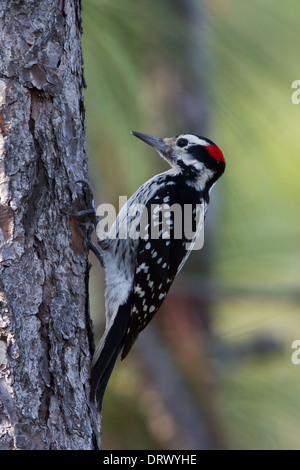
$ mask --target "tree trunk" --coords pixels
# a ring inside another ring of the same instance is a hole
[[[88,265],[85,239],[86,231],[71,214],[88,206],[85,188],[78,180],[87,180],[87,161],[85,147],[82,56],[81,51],[81,0],[2,0],[0,6],[0,106],[0,314],[0,449],[93,449],[99,446],[100,417],[89,401],[90,360],[93,349],[88,303]]]

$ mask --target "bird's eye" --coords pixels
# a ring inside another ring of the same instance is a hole
[[[181,139],[178,139],[177,143],[176,141],[177,146],[182,148],[188,145],[188,140],[183,138],[179,138]]]

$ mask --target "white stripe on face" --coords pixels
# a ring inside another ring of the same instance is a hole
[[[207,141],[196,136],[191,134],[184,134],[180,136],[179,136],[177,140],[182,137],[188,140],[189,144],[196,145],[200,145],[205,146],[209,145]]]

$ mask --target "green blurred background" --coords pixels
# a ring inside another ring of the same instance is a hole
[[[291,102],[292,82],[300,78],[299,61],[299,31],[300,5],[298,1],[246,0],[83,0],[83,50],[87,88],[85,92],[87,139],[91,183],[95,190],[96,205],[106,201],[117,205],[119,195],[130,195],[147,179],[167,168],[155,152],[131,136],[128,131],[135,130],[163,137],[185,132],[207,136],[220,146],[227,161],[226,172],[214,190],[207,220],[204,249],[192,254],[151,326],[142,333],[126,361],[117,364],[108,387],[103,406],[102,442],[105,449],[300,449],[300,367],[291,362],[291,341],[300,338],[299,300],[300,230],[299,204],[300,200],[299,117],[300,107]],[[91,307],[97,340],[104,327],[103,273],[93,256]]]

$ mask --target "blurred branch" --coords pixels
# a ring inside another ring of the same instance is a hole
[[[137,344],[137,348],[140,350],[142,358],[147,370],[163,398],[165,404],[171,413],[178,427],[181,437],[184,449],[197,449],[202,450],[215,449],[220,446],[208,425],[207,421],[199,409],[199,406],[193,397],[182,374],[180,372],[165,342],[161,340],[154,327],[150,324],[147,329],[147,334],[144,334],[142,340]]]
[[[300,302],[300,290],[286,287],[283,288],[263,286],[240,287],[236,286],[228,286],[214,281],[204,276],[200,276],[188,273],[181,273],[179,278],[174,282],[170,294],[175,298],[180,298],[184,295],[199,302],[208,301],[221,301],[236,298],[243,298],[261,302],[262,301],[279,301]]]

